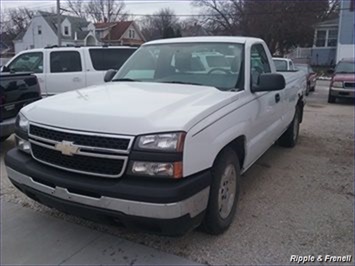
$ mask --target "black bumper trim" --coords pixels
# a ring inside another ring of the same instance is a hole
[[[30,156],[21,152],[16,148],[9,151],[6,155],[5,160],[5,164],[16,171],[31,177],[40,183],[49,184],[75,191],[79,190],[85,193],[122,199],[154,203],[172,203],[181,201],[194,195],[210,185],[211,181],[211,175],[209,170],[207,170],[180,180],[166,180],[124,175],[120,178],[115,179],[111,179],[99,177],[95,177],[73,173],[47,166],[36,161]]]

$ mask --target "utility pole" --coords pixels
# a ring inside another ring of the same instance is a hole
[[[62,40],[61,35],[62,35],[61,30],[61,24],[60,7],[60,0],[57,0],[57,29],[58,45],[60,48],[61,44],[61,38]]]

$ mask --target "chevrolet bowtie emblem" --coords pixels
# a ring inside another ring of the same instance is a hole
[[[55,149],[61,152],[63,155],[72,156],[78,152],[79,148],[72,143],[74,142],[65,141],[61,141],[63,142],[58,143],[55,145]]]

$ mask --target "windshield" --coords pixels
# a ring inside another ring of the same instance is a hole
[[[273,60],[276,68],[276,71],[287,71],[287,62],[284,60],[279,60],[275,59]]]
[[[112,81],[142,81],[147,82],[170,83],[192,84],[197,85],[212,86],[222,90],[229,90],[242,87],[243,80],[243,68],[241,67],[243,63],[243,44],[215,43],[170,43],[166,44],[149,45],[141,47],[127,62],[118,72]]]
[[[355,73],[355,69],[354,62],[339,62],[337,66],[336,65],[335,73]]]

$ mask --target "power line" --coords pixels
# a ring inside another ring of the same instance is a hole
[[[313,14],[327,12],[327,10],[312,10],[292,11],[288,11],[284,10],[280,11],[260,12],[246,12],[240,14],[244,15],[270,15],[281,14],[294,15],[308,13]],[[219,17],[222,15],[218,14],[175,14],[175,16],[180,17]],[[147,14],[127,13],[122,13],[131,16],[161,16],[160,14]],[[85,14],[97,15],[101,15],[104,13],[100,12],[91,12],[86,11]],[[65,11],[71,13],[76,13],[74,12],[69,10],[63,9]],[[338,9],[339,11],[342,10],[349,10],[346,8],[342,8],[344,9]],[[233,13],[227,13],[227,15],[233,15]]]

